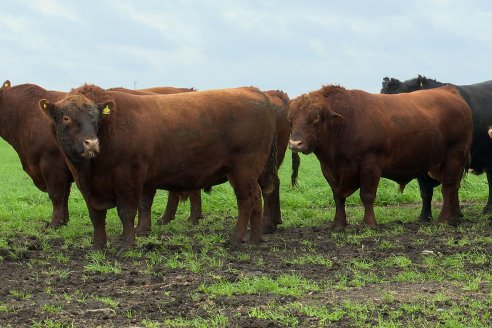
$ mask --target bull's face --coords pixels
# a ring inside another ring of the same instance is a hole
[[[327,96],[319,91],[298,97],[290,102],[288,115],[291,126],[291,135],[289,141],[289,148],[293,151],[300,152],[308,154],[314,151],[320,144],[323,133],[329,133],[331,123],[339,119],[343,119],[341,115],[333,111],[330,107],[327,100]]]
[[[318,146],[320,142],[320,135],[326,122],[325,107],[326,101],[314,95],[309,94],[298,97],[290,102],[288,115],[291,126],[291,135],[289,141],[289,148],[293,151],[308,154],[314,151]]]
[[[55,134],[62,149],[65,154],[71,161],[75,163],[79,162],[83,159],[90,159],[96,157],[100,151],[99,146],[99,140],[97,136],[98,127],[101,115],[108,114],[113,103],[96,104],[89,99],[81,95],[75,95],[70,95],[54,104],[44,99],[40,101],[41,108],[46,112],[51,119]]]

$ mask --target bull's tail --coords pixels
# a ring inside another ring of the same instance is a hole
[[[292,152],[292,168],[291,181],[291,185],[292,187],[296,187],[297,186],[297,182],[298,174],[300,163],[300,157],[298,153],[296,152]]]
[[[269,156],[267,166],[267,176],[268,174],[267,185],[263,190],[266,194],[270,193],[276,188],[278,176],[277,157],[277,134],[275,129],[272,142]]]

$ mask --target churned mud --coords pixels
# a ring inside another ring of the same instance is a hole
[[[460,304],[464,298],[482,300],[490,298],[491,288],[490,281],[479,281],[480,286],[471,291],[463,288],[462,282],[428,278],[403,281],[392,279],[406,269],[396,265],[379,266],[378,261],[395,256],[404,257],[410,260],[414,270],[425,273],[426,256],[441,259],[454,254],[473,254],[478,251],[489,256],[484,261],[464,262],[461,269],[471,275],[491,269],[490,257],[492,253],[491,226],[483,220],[464,221],[460,229],[447,227],[434,229],[431,225],[424,229],[421,223],[392,223],[380,225],[374,232],[355,224],[342,232],[331,231],[327,223],[319,227],[299,227],[281,228],[275,234],[265,236],[265,241],[258,246],[246,244],[232,249],[222,241],[209,244],[193,241],[193,230],[187,236],[191,241],[190,245],[171,244],[157,234],[148,239],[141,237],[133,255],[117,253],[111,246],[99,262],[120,269],[113,272],[97,272],[89,267],[98,261],[90,257],[91,251],[86,247],[66,247],[63,240],[41,241],[35,238],[22,238],[9,240],[9,245],[1,250],[0,275],[0,326],[22,327],[36,325],[40,326],[113,327],[144,327],[157,322],[164,327],[182,317],[185,327],[198,318],[205,320],[218,316],[227,318],[225,326],[252,327],[275,327],[289,325],[279,320],[258,318],[251,314],[253,308],[269,308],[297,303],[336,309],[348,301],[360,304],[370,302],[377,308],[382,304],[390,311],[398,309],[400,305],[443,294],[448,302]],[[231,296],[206,294],[199,286],[211,286],[219,281],[236,282],[249,277],[278,277],[285,274],[297,275],[318,284],[319,288],[296,296],[262,292],[251,294],[237,293]],[[185,252],[200,263],[200,267],[172,267],[165,261]],[[302,327],[320,326],[318,318],[293,310],[298,325]],[[324,325],[339,326],[355,325],[348,315]],[[328,264],[313,262],[297,263],[292,259],[308,257],[325,258]],[[231,229],[228,222],[222,231],[212,231],[226,237]],[[373,264],[370,268],[357,267],[356,262]],[[377,323],[378,317],[367,318],[366,324]],[[364,281],[364,276],[371,275],[377,279]],[[353,279],[363,279],[359,285]],[[213,263],[200,257],[209,257]],[[443,266],[443,275],[448,276]]]

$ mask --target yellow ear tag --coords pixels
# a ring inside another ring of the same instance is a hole
[[[47,105],[45,102],[43,105],[44,110],[45,109],[47,109]]]
[[[110,109],[107,104],[106,107],[102,110],[102,114],[105,115],[109,115],[110,113]]]
[[[4,87],[9,87],[9,85],[10,84],[6,83],[5,82]]]

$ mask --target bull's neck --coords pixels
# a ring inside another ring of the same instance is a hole
[[[13,145],[18,141],[16,137],[16,133],[20,128],[22,116],[21,108],[18,108],[16,101],[11,101],[11,99],[2,99],[0,102],[0,136],[9,143]]]

